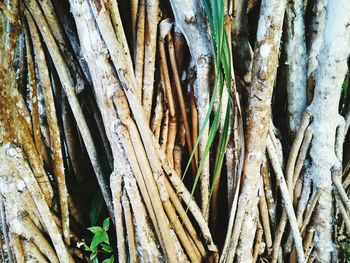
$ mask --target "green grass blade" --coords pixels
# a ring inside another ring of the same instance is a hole
[[[216,53],[216,37],[214,29],[214,23],[212,13],[211,5],[210,0],[204,0],[202,1],[205,12],[208,19],[211,32],[212,36],[212,40],[214,49],[214,56]]]
[[[223,0],[202,0],[203,5],[208,19],[212,38],[214,54],[215,70],[216,79],[214,88],[207,112],[194,147],[187,164],[182,179],[183,179],[188,170],[195,152],[202,137],[213,110],[214,102],[217,95],[217,90],[219,90],[219,103],[217,112],[215,114],[211,127],[209,131],[208,140],[199,164],[191,192],[191,196],[193,196],[195,190],[202,172],[204,163],[208,155],[217,133],[220,123],[220,117],[222,113],[220,109],[222,102],[222,94],[225,82],[230,95],[231,82],[232,78],[231,71],[231,58],[230,45],[227,37],[224,20],[224,9]],[[220,168],[222,164],[226,147],[228,142],[230,117],[232,107],[232,103],[229,97],[229,99],[226,110],[223,130],[219,142],[219,149],[215,166],[214,173],[210,190],[210,199],[212,194],[216,180],[221,169]]]
[[[217,161],[215,165],[214,173],[210,191],[210,198],[211,198],[216,181],[217,178],[221,169],[220,169],[222,165],[224,157],[225,150],[228,142],[229,134],[229,128],[231,109],[232,107],[231,100],[229,100],[228,103],[226,110],[224,125],[222,137],[221,136],[219,148]]]
[[[215,137],[219,126],[220,118],[220,110],[218,110],[215,114],[215,116],[212,125],[209,132],[208,141],[205,147],[202,158],[199,165],[195,178],[191,192],[191,196],[193,196],[195,190],[198,183],[199,178],[201,174],[203,167],[205,161]],[[220,99],[222,95],[223,89],[223,85],[221,85],[220,93]],[[187,205],[186,212],[188,209],[189,202]],[[220,108],[221,104],[221,99],[220,100],[219,105]],[[221,77],[219,77],[220,81]],[[220,76],[222,75],[221,73]]]
[[[193,150],[189,158],[189,160],[186,166],[185,170],[183,174],[182,179],[183,180],[185,176],[186,175],[194,155],[199,143],[202,138],[205,128],[208,123],[211,113],[212,112],[215,100],[215,96],[212,96],[210,100],[210,101],[207,114],[206,115],[203,123],[201,128],[200,129],[197,139],[194,146],[193,145]],[[216,81],[213,92],[213,94],[216,94],[218,87],[220,87],[220,80]]]
[[[231,54],[228,39],[226,33],[224,34],[223,51],[223,68],[225,75],[226,84],[228,89],[229,89],[228,92],[230,93],[231,82],[232,78],[231,73]]]
[[[208,137],[208,141],[203,152],[203,155],[200,161],[198,168],[197,173],[194,180],[191,192],[191,196],[193,196],[193,194],[197,186],[199,178],[202,172],[204,163],[209,153],[209,151],[214,140],[218,129],[219,128],[220,118],[220,111],[219,109],[221,105],[221,99],[223,90],[222,79],[222,74],[220,73],[218,78],[217,79],[218,84],[220,88],[220,98],[219,107],[216,113],[213,121],[212,126],[210,129]],[[188,210],[188,206],[187,204],[187,208]]]

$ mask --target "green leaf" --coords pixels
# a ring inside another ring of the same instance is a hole
[[[216,47],[212,47],[214,48],[214,53],[217,55],[219,51],[220,47],[220,35],[219,28],[218,13],[217,6],[214,2],[216,1],[211,0],[211,8],[212,12],[211,14],[213,17],[213,28],[211,28],[213,33],[213,38],[215,39],[216,43]],[[217,63],[219,58],[216,55],[216,63]]]
[[[95,249],[99,246],[98,245],[104,242],[108,244],[109,244],[109,239],[108,234],[104,231],[100,232],[99,232],[94,235],[92,240],[91,243],[90,247],[91,249]]]
[[[99,252],[96,250],[97,251],[93,251],[90,256],[90,260],[95,260],[92,262],[96,262],[95,259],[96,257],[98,263],[97,253]]]
[[[101,263],[114,263],[114,256],[110,256],[112,257],[108,259],[106,259]]]
[[[102,244],[102,250],[108,253],[112,253],[113,252],[113,248],[109,245],[105,244]]]
[[[84,245],[84,250],[87,251],[91,251],[91,248],[87,245],[84,243],[83,247]]]
[[[88,230],[92,232],[92,233],[96,235],[97,234],[102,233],[100,232],[105,232],[103,228],[98,226],[91,226],[93,227],[89,227]]]
[[[98,191],[94,196],[92,199],[91,205],[90,208],[89,217],[91,225],[96,225],[98,219],[101,213],[104,203],[104,201],[102,195],[100,191]]]
[[[103,229],[106,231],[108,231],[110,224],[110,218],[109,217],[107,218],[103,221]]]

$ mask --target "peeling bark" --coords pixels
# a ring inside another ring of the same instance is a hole
[[[334,248],[332,240],[332,220],[334,211],[332,195],[332,178],[331,173],[335,171],[341,161],[334,150],[336,145],[336,130],[343,121],[338,111],[338,106],[341,92],[340,88],[344,80],[347,69],[347,58],[349,55],[350,45],[349,41],[350,33],[350,17],[344,14],[350,13],[350,7],[346,1],[339,1],[329,0],[327,7],[327,12],[323,42],[321,46],[319,56],[319,61],[327,61],[327,63],[320,64],[315,72],[315,88],[314,97],[312,103],[308,109],[313,117],[313,121],[310,125],[310,129],[314,135],[311,143],[310,154],[313,164],[310,171],[314,187],[320,191],[320,197],[316,212],[314,219],[316,223],[314,239],[317,259],[323,262],[330,262]]]

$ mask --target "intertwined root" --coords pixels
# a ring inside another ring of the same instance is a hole
[[[136,231],[130,227],[130,218],[142,218],[142,209],[137,209],[136,199],[127,198],[131,193],[141,195],[151,220],[146,225],[151,223],[154,230],[148,229],[152,235],[157,236],[157,240],[162,248],[162,253],[169,262],[184,261],[187,257],[192,261],[196,262],[205,257],[208,249],[215,252],[216,250],[206,223],[195,202],[192,201],[189,193],[174,170],[168,166],[165,152],[170,146],[163,148],[156,141],[149,127],[140,100],[134,95],[135,79],[131,74],[122,74],[121,69],[130,72],[130,59],[126,56],[124,60],[117,59],[116,54],[120,54],[125,46],[123,31],[116,32],[118,36],[112,35],[113,31],[104,30],[101,37],[97,28],[111,28],[111,22],[103,6],[94,6],[93,12],[96,19],[96,24],[87,4],[83,4],[76,1],[71,1],[78,28],[79,37],[89,39],[82,46],[88,65],[92,72],[92,79],[94,83],[100,85],[101,89],[96,89],[97,101],[101,108],[103,108],[102,117],[105,123],[111,123],[111,126],[105,126],[110,143],[117,144],[112,150],[113,156],[116,161],[112,178],[119,177],[123,178],[121,182],[116,179],[112,179],[117,185],[119,190],[113,190],[115,211],[121,215],[120,203],[122,203],[124,213],[122,214],[127,232],[118,226],[120,241],[135,236],[139,239],[138,235],[143,233],[137,224]],[[190,204],[189,208],[199,225],[204,230],[205,238],[209,240],[205,246],[201,241],[186,213],[182,203],[176,192],[182,193],[184,203]],[[121,195],[115,191],[120,191],[122,182],[126,183],[134,177],[140,190],[136,188],[126,188],[126,194]],[[99,50],[108,50],[112,55],[112,61],[117,70],[118,75],[114,71],[105,53],[95,52],[96,44]],[[128,254],[132,253],[135,245],[131,244],[127,247],[120,244],[117,246],[126,252],[121,254],[121,260]],[[156,258],[158,252],[150,245],[148,254],[149,258]],[[121,26],[119,15],[114,9],[115,21],[120,29]],[[92,71],[97,63],[105,66],[100,69]],[[163,74],[167,75],[167,68],[163,65]],[[172,105],[171,97],[168,91],[168,100]],[[169,116],[175,116],[172,109]],[[121,80],[121,87],[118,83],[118,77]],[[126,205],[131,202],[131,208]],[[131,111],[135,120],[132,119]],[[108,76],[107,80],[103,76]],[[170,179],[175,179],[175,183]]]
[[[10,226],[9,232],[10,236],[15,235],[32,242],[36,245],[47,258],[51,258],[56,263],[60,257],[62,261],[73,262],[72,256],[66,247],[62,238],[62,229],[59,228],[51,211],[41,191],[36,178],[31,169],[21,149],[10,143],[2,145],[0,153],[3,161],[1,172],[2,188],[1,186],[2,195],[6,198],[5,207],[6,221]],[[47,241],[42,232],[48,233],[53,244],[53,248]],[[27,190],[30,194],[24,195]],[[4,183],[9,186],[5,187]],[[28,198],[26,201],[24,198]]]
[[[321,209],[318,204],[320,199],[327,200],[329,207],[333,207],[334,203],[332,198],[332,193],[339,207],[339,211],[346,223],[348,222],[349,200],[344,189],[341,179],[340,159],[335,159],[329,169],[327,174],[332,176],[332,182],[326,186],[323,182],[321,187],[319,180],[326,180],[319,178],[320,173],[313,173],[310,164],[318,161],[311,157],[311,152],[315,146],[313,138],[319,136],[313,129],[314,125],[313,120],[312,106],[311,105],[302,118],[300,126],[289,155],[286,171],[286,176],[289,189],[294,205],[294,213],[296,217],[300,236],[303,240],[303,250],[306,260],[311,257],[311,252],[314,247],[316,248],[321,244],[315,244],[314,234],[325,232],[324,226],[327,230],[327,225],[315,227],[316,222],[311,222],[311,216]],[[277,262],[282,237],[284,233],[287,219],[286,212],[283,212],[282,217],[277,228],[272,253],[272,261]],[[301,254],[300,249],[293,242],[291,233],[284,245],[284,253],[290,253],[290,261],[296,261],[296,252]],[[342,145],[344,137],[342,132],[338,132],[333,147],[337,151],[341,152]],[[329,199],[328,189],[332,189],[332,185],[335,186]],[[335,129],[341,131],[342,124]],[[295,231],[292,227],[291,232],[295,235]]]
[[[350,169],[342,167],[344,137],[350,125],[350,113],[343,112],[345,119],[338,114],[340,88],[347,70],[346,60],[349,54],[349,19],[350,7],[345,0],[293,1],[223,1],[223,19],[229,45],[225,50],[232,63],[232,83],[224,83],[224,95],[213,94],[211,85],[214,77],[213,48],[214,30],[208,34],[207,22],[200,2],[193,0],[169,0],[169,5],[157,0],[134,0],[130,2],[131,30],[127,30],[128,20],[119,15],[126,3],[114,0],[68,0],[64,8],[58,0],[22,0],[0,4],[0,160],[0,204],[1,228],[8,257],[18,261],[73,262],[72,256],[85,260],[82,250],[75,247],[81,241],[75,233],[86,227],[75,197],[68,195],[67,186],[86,184],[88,176],[80,160],[81,154],[87,163],[91,163],[116,231],[116,248],[119,261],[167,262],[240,261],[254,262],[265,257],[272,262],[286,260],[292,262],[318,261],[329,262],[336,254],[333,234],[350,233],[350,202],[347,193],[350,182]],[[225,166],[221,167],[210,194],[211,165],[216,163],[222,148],[214,147],[204,159],[208,140],[218,147],[223,137],[225,119],[221,113],[216,138],[208,135],[212,119],[207,116],[210,95],[214,97],[213,112],[220,112],[229,105],[233,105],[230,118]],[[273,101],[273,95],[281,83],[286,86],[286,102],[288,114],[286,127],[291,135],[291,149],[285,132],[274,127],[272,115],[283,103]],[[193,153],[190,171],[195,175],[200,164],[204,166],[199,179],[200,190],[192,196],[189,190],[193,185],[193,178],[182,180],[186,158]],[[260,8],[254,53],[249,44],[251,31],[247,13],[251,8]],[[214,241],[220,242],[221,213],[230,215],[223,251],[219,251]],[[222,188],[223,182],[227,182],[229,209],[222,213],[220,201],[227,187]],[[303,16],[309,13],[314,15],[309,23]],[[334,229],[333,217],[342,225]],[[195,145],[200,132],[203,136],[195,150]],[[68,1],[73,17],[67,14]],[[27,84],[29,91],[21,89],[22,84]],[[101,153],[106,163],[99,162]],[[207,1],[219,5],[222,1]],[[243,93],[248,92],[247,104]],[[286,34],[280,36],[284,25]],[[285,49],[280,48],[281,37]],[[207,117],[209,122],[202,128]]]

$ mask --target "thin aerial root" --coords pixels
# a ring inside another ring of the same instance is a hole
[[[144,62],[143,85],[143,94],[142,103],[146,117],[146,120],[149,122],[151,114],[152,103],[153,99],[154,85],[154,71],[156,56],[157,32],[158,24],[159,4],[159,0],[146,0],[146,9],[145,32],[145,41]]]
[[[274,231],[276,227],[276,204],[275,199],[273,195],[273,188],[271,184],[270,170],[268,164],[268,162],[266,156],[262,166],[262,172],[264,191],[268,209],[269,217],[269,218],[271,222],[271,227]]]
[[[119,262],[126,262],[127,258],[126,256],[125,239],[125,231],[123,219],[122,203],[121,199],[122,189],[122,175],[117,173],[118,172],[113,172],[110,176],[110,185],[112,193],[112,197],[114,208],[115,224],[116,230],[117,244],[118,254],[118,258]]]
[[[65,243],[69,246],[70,242],[69,213],[68,204],[68,193],[66,185],[64,167],[60,136],[53,94],[51,87],[51,82],[48,76],[46,61],[39,57],[43,55],[43,51],[39,34],[32,18],[29,14],[27,19],[33,42],[37,65],[42,83],[47,115],[50,134],[52,153],[54,175],[56,176],[59,193],[59,200],[62,217],[62,226]]]
[[[332,175],[333,182],[337,189],[337,191],[343,202],[346,208],[348,213],[350,212],[350,200],[342,184],[341,180],[341,176],[342,172],[340,167],[338,168],[334,168],[334,172],[333,170]]]
[[[162,148],[165,149],[168,159],[170,164],[173,165],[173,151],[176,135],[176,125],[175,108],[175,104],[171,85],[170,80],[166,55],[164,42],[164,38],[161,34],[158,41],[161,70],[160,69],[162,82],[165,88],[165,91],[168,109],[166,113],[165,119],[163,123],[167,124],[166,125],[166,129],[162,129],[161,138],[163,138],[162,143]],[[160,25],[160,30],[162,35],[162,29],[164,26],[164,20]]]
[[[281,167],[277,160],[277,156],[273,147],[272,140],[268,137],[267,144],[267,148],[271,163],[272,163],[280,189],[284,203],[286,213],[288,216],[296,248],[299,262],[304,262],[304,258],[305,259],[303,250],[302,239],[298,228],[298,224],[296,218],[292,204],[289,191],[287,187]]]
[[[264,231],[258,219],[258,224],[256,233],[255,238],[255,242],[253,250],[253,261],[251,262],[257,262],[258,255],[261,253],[261,247],[262,239],[264,232]]]
[[[300,233],[303,233],[306,227],[309,223],[313,212],[320,197],[320,191],[317,191],[317,192],[314,196],[308,207],[305,215],[304,218],[302,225],[300,227]]]
[[[265,195],[265,191],[262,191],[262,193],[259,200],[259,210],[261,218],[266,243],[268,254],[270,254],[272,247],[273,244],[272,239],[270,226],[270,222],[268,213],[268,209]]]
[[[169,121],[168,135],[166,149],[166,155],[169,162],[169,164],[173,169],[174,167],[174,150],[176,137],[177,127],[177,121],[175,116],[170,116]]]
[[[289,191],[292,191],[292,185],[294,181],[293,178],[294,176],[295,164],[298,156],[299,150],[302,144],[305,132],[309,124],[311,119],[311,114],[307,111],[306,111],[303,116],[301,121],[300,126],[293,142],[293,144],[289,154],[288,161],[286,167],[286,178],[288,185]]]
[[[169,125],[169,110],[166,110],[162,125],[161,124],[160,130],[161,128],[160,135],[160,144],[163,151],[166,151],[168,135]]]
[[[338,194],[339,193],[335,193],[335,197],[337,205],[338,205],[338,210],[339,208],[340,214],[341,214],[346,227],[347,233],[350,234],[350,219],[348,213],[343,204]]]
[[[14,250],[14,254],[16,260],[17,259],[23,254],[23,250],[20,243],[17,243],[18,239],[18,235],[12,234],[8,231],[8,224],[6,220],[6,216],[4,202],[4,198],[0,193],[0,211],[1,229],[0,234],[1,232],[1,238],[0,242],[2,243],[2,239],[3,240],[7,251],[8,259],[13,262],[13,259],[11,251],[11,246]]]
[[[127,236],[128,250],[129,258],[129,262],[134,263],[138,262],[137,261],[136,250],[136,245],[135,234],[133,218],[129,199],[125,190],[124,188],[122,198],[121,196],[125,221]]]
[[[137,23],[138,19],[137,16],[138,12],[139,0],[131,0],[130,3],[131,14],[131,18],[132,30],[134,43],[136,41],[137,31]]]
[[[314,235],[315,229],[312,225],[311,227],[309,227],[305,236],[303,244],[304,248],[305,258],[306,256],[305,260],[309,260],[308,259],[312,251],[313,247],[313,243],[312,243]]]
[[[164,98],[164,84],[161,82],[160,82],[157,87],[156,102],[154,109],[153,115],[151,121],[151,126],[150,124],[151,130],[158,141],[159,139],[159,135],[160,134],[156,135],[156,130],[160,128],[164,113],[163,96]]]
[[[181,176],[182,172],[182,155],[183,157],[182,147],[178,145],[177,144],[174,148],[173,157],[174,163],[174,167],[173,167],[176,172],[177,175]]]
[[[46,30],[50,28],[40,8],[35,0],[25,0],[26,4],[37,25],[44,40],[59,76],[63,87],[66,94],[78,127],[82,137],[99,184],[101,190],[110,214],[113,219],[113,206],[109,189],[103,174],[96,148],[90,131],[78,100],[67,65],[53,36],[50,30]]]
[[[293,178],[293,189],[299,176],[305,161],[307,154],[312,138],[312,133],[306,129],[305,134],[299,153],[295,166]]]
[[[10,236],[11,247],[14,255],[13,255],[17,263],[25,263],[24,259],[24,252],[21,240],[19,236],[17,234],[13,233]],[[12,255],[10,257],[12,260]]]
[[[168,216],[169,220],[172,224],[173,225],[173,229],[183,247],[191,262],[200,262],[201,255],[200,254],[196,247],[193,247],[191,243],[189,238],[186,233],[181,222],[177,216],[174,208],[170,202],[163,202],[164,208]]]
[[[40,129],[39,116],[38,93],[35,68],[33,56],[33,51],[31,45],[30,38],[28,30],[26,30],[26,52],[27,56],[28,78],[29,93],[28,104],[30,105],[32,120],[33,132],[34,142],[41,162],[45,161],[48,165],[48,157]]]
[[[185,128],[186,143],[188,148],[188,152],[191,154],[193,150],[193,147],[191,135],[191,131],[189,127],[189,123],[187,115],[185,102],[183,93],[181,85],[180,76],[178,70],[175,53],[173,40],[172,35],[173,34],[169,33],[166,38],[168,45],[169,55],[174,78],[175,82],[176,91],[179,102],[181,117],[183,124]],[[196,165],[198,162],[198,158],[197,160],[195,155],[191,164],[194,174],[196,170]]]
[[[167,190],[169,194],[169,197],[181,220],[182,220],[182,224],[185,226],[188,233],[198,250],[204,258],[206,254],[206,252],[201,240],[191,222],[187,214],[180,201],[167,178],[165,178],[165,185]]]
[[[137,83],[137,94],[141,102],[142,98],[143,79],[144,65],[144,58],[145,42],[144,44],[145,38],[145,0],[140,0],[137,14],[137,28],[136,39],[134,36],[135,46],[135,60],[134,58],[135,64],[135,76]],[[134,17],[132,17],[132,22],[135,22],[133,21]],[[131,1],[132,6],[134,1]],[[134,35],[136,34],[133,31]],[[133,5],[132,8],[134,8]],[[134,12],[134,10],[131,11]]]
[[[196,145],[195,144],[198,138],[198,115],[196,103],[195,99],[194,92],[195,91],[191,90],[190,95],[191,114],[191,119],[192,137],[192,145]],[[196,166],[198,166],[198,148],[194,149],[195,152],[194,157],[196,161]]]
[[[23,246],[23,247],[27,256],[26,259],[28,261],[32,260],[36,260],[37,262],[44,263],[48,262],[45,258],[44,256],[35,244],[30,241],[23,240],[25,241],[22,242]]]

